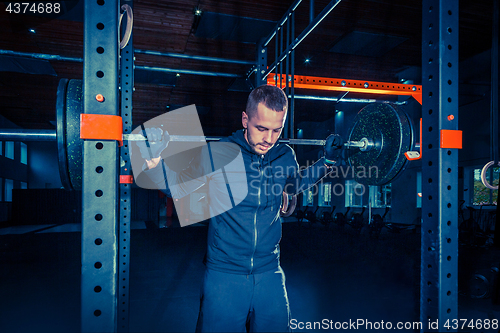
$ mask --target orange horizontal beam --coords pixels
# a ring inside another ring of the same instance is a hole
[[[399,84],[373,81],[353,80],[307,76],[294,75],[294,87],[297,88],[336,91],[343,91],[373,94],[396,95],[408,95],[414,97],[422,105],[422,85],[404,84]],[[286,87],[285,75],[278,75],[278,82],[275,81],[275,75],[269,75],[267,78],[267,84],[276,85],[282,88]]]

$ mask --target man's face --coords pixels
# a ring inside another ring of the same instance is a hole
[[[263,155],[278,141],[286,119],[286,110],[279,112],[268,108],[262,103],[258,103],[257,112],[253,117],[249,118],[246,112],[242,112],[242,123],[244,128],[246,129],[245,134],[245,138],[252,149],[256,154]]]

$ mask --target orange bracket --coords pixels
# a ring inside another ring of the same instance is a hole
[[[120,184],[132,184],[133,182],[133,176],[131,175],[120,175]]]
[[[460,130],[443,130],[445,129],[441,130],[440,147],[443,148],[458,149],[462,149],[462,131]]]
[[[113,115],[87,114],[80,114],[80,139],[101,140],[114,140],[119,142],[119,146],[121,147],[123,143],[123,128],[122,117]]]
[[[318,90],[341,91],[375,94],[394,95],[408,95],[414,97],[422,105],[422,85],[402,84],[370,81],[354,80],[348,80],[344,79],[294,75],[294,88],[314,89]],[[275,75],[269,75],[267,78],[267,84],[276,85],[283,89],[286,85],[286,75],[278,75],[276,83]]]

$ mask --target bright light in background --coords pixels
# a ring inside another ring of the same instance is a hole
[[[29,32],[34,34],[37,32],[33,29],[29,29]]]

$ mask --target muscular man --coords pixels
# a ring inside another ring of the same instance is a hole
[[[252,332],[289,332],[290,312],[283,271],[280,265],[281,220],[279,212],[283,191],[292,194],[297,194],[312,186],[326,175],[339,158],[343,142],[339,136],[331,135],[327,138],[324,150],[325,156],[306,169],[300,171],[294,152],[289,145],[278,143],[287,115],[288,100],[283,91],[276,86],[264,85],[253,90],[249,96],[246,109],[242,114],[243,129],[220,141],[230,143],[239,148],[243,157],[248,193],[238,203],[210,219],[205,273],[197,328],[198,332],[246,332],[247,325]],[[175,171],[159,156],[168,143],[160,129],[147,129],[146,134],[149,141],[149,147],[140,142],[141,153],[147,161],[148,169],[144,172],[160,187],[165,185],[165,175],[171,184],[181,184],[169,188],[167,192],[175,198],[183,196],[206,183],[224,181],[210,176],[214,169],[214,163],[228,155],[223,151],[214,151],[210,144],[200,152],[200,158],[193,159],[190,166],[182,170],[178,167]],[[217,187],[209,187],[208,198],[218,205]],[[182,185],[187,176],[193,173],[193,169],[197,170],[197,177],[189,177],[189,185]],[[239,186],[232,186],[233,191]]]

